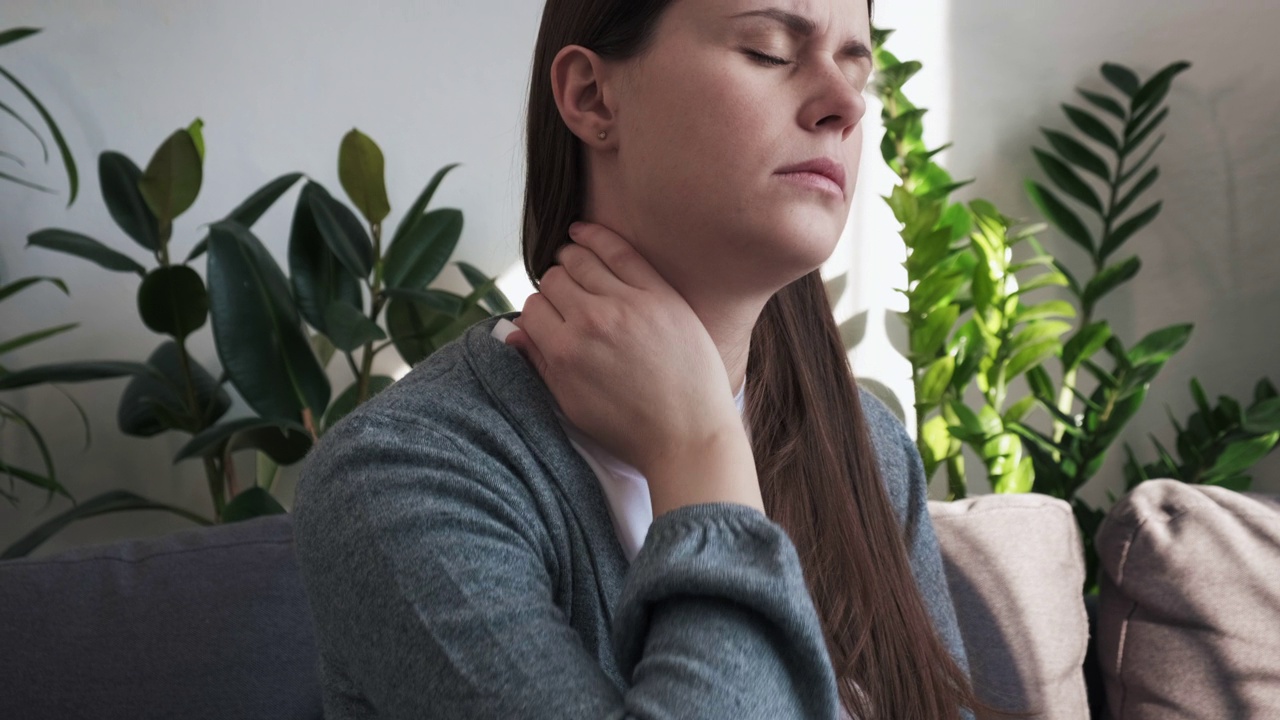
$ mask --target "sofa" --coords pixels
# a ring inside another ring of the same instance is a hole
[[[1079,533],[1068,503],[1042,495],[991,495],[929,506],[980,698],[992,706],[1044,719],[1104,717],[1118,720],[1280,718],[1280,498],[1158,480],[1142,484],[1115,504],[1095,537],[1102,563],[1096,604],[1081,597],[1084,569]],[[312,719],[322,717],[313,628],[293,554],[290,516],[278,515],[239,523],[66,551],[53,556],[0,562],[0,718],[22,720],[183,718]]]

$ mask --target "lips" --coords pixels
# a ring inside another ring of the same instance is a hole
[[[841,189],[842,193],[847,193],[845,166],[829,157],[819,157],[797,164],[778,169],[777,174],[810,173],[823,176],[831,180]]]

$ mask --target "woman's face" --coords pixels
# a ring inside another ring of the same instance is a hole
[[[869,16],[865,0],[675,0],[664,14],[648,51],[618,67],[622,80],[614,87],[617,155],[593,171],[610,175],[603,186],[593,177],[592,188],[607,192],[614,184],[622,206],[609,208],[637,240],[643,254],[678,288],[714,280],[724,290],[771,293],[820,266],[829,257],[846,224],[863,144],[860,123],[867,108],[863,96],[871,70]],[[843,189],[814,175],[780,173],[783,168],[821,158],[832,160],[845,176]]]

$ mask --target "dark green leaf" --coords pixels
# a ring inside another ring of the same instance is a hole
[[[106,151],[99,155],[99,172],[100,186],[107,209],[118,226],[141,246],[152,251],[158,251],[161,242],[158,219],[138,187],[144,173],[130,159],[121,153]]]
[[[218,354],[226,373],[248,403],[264,418],[296,420],[304,416],[304,409],[316,418],[328,404],[330,390],[328,380],[320,366],[301,327],[298,311],[289,293],[287,280],[260,241],[241,225],[221,220],[211,227],[208,276],[212,323]]]
[[[1280,431],[1280,398],[1272,398],[1257,403],[1247,411],[1243,427],[1244,431],[1261,434]]]
[[[451,318],[456,318],[462,313],[464,299],[460,296],[449,292],[429,289],[425,290],[412,290],[396,288],[387,288],[384,293],[387,297],[413,301],[423,305],[438,313],[446,314]]]
[[[1192,66],[1190,62],[1180,61],[1170,65],[1159,72],[1134,93],[1132,103],[1135,113],[1142,111],[1146,106],[1157,105],[1167,94],[1175,77]]]
[[[293,172],[281,176],[261,187],[228,214],[224,219],[235,221],[250,229],[262,215],[289,189],[302,177],[301,173]],[[188,256],[188,262],[198,257],[207,251],[207,236],[196,245]]]
[[[90,261],[106,269],[119,272],[133,272],[142,277],[147,271],[143,266],[127,256],[109,248],[98,241],[81,234],[61,229],[46,229],[28,235],[28,244],[76,256]]]
[[[385,278],[388,288],[423,289],[435,279],[453,253],[463,229],[463,216],[459,209],[440,209],[425,214],[398,240],[393,242],[387,253],[385,264]]]
[[[1140,271],[1141,263],[1137,256],[1133,256],[1122,262],[1106,267],[1101,271],[1089,282],[1084,291],[1082,301],[1086,308],[1091,308],[1104,296],[1120,285],[1134,277]]]
[[[311,443],[306,430],[301,424],[291,421],[248,417],[229,421],[219,425],[210,426],[190,439],[178,452],[173,459],[174,463],[197,457],[216,457],[226,453],[229,443],[236,442],[240,436],[247,436],[248,440],[239,442],[239,448],[255,447],[266,452],[281,464],[291,464],[301,458]],[[269,431],[270,434],[259,433],[257,437],[271,440],[260,447],[252,441],[258,431]]]
[[[1142,144],[1167,116],[1169,111],[1166,107],[1141,130],[1134,135],[1127,141],[1121,154],[1125,156],[1130,154],[1142,145]]]
[[[1120,202],[1115,205],[1111,212],[1111,218],[1118,218],[1124,214],[1138,197],[1155,183],[1159,176],[1159,167],[1151,169]]]
[[[1043,403],[1052,405],[1056,400],[1055,393],[1051,379],[1046,370],[1041,367],[1030,368],[1026,374],[1026,378],[1033,395]]]
[[[460,325],[463,329],[488,317],[487,313],[474,304],[468,306],[465,298],[455,296],[462,310],[456,318],[419,302],[398,298],[388,304],[386,325],[393,343],[404,361],[412,367],[427,357],[447,341],[447,337]]]
[[[1280,437],[1280,432],[1273,432],[1268,434],[1229,444],[1212,467],[1205,474],[1206,479],[1213,478],[1222,478],[1241,473],[1247,470],[1272,451]]]
[[[197,432],[226,413],[232,404],[230,396],[208,371],[188,354],[185,371],[180,355],[181,351],[177,342],[170,340],[160,345],[147,360],[147,364],[154,369],[154,373],[135,376],[126,387],[120,398],[117,410],[117,425],[124,434],[139,437],[150,437],[171,429]],[[190,407],[187,393],[188,377],[199,412],[194,412]]]
[[[138,290],[137,303],[140,316],[149,329],[161,334],[166,334],[181,340],[204,325],[208,316],[208,296],[202,279],[196,271],[184,265],[156,268],[145,277]]]
[[[391,242],[388,247],[395,245],[420,219],[442,181],[449,172],[460,165],[456,163],[447,165],[439,170],[433,177],[411,206],[407,213],[403,216],[397,226]]]
[[[185,129],[180,129],[173,132],[156,151],[138,183],[138,188],[149,208],[159,222],[162,243],[166,239],[164,229],[170,226],[173,220],[189,209],[196,199],[202,183],[202,159],[192,134]]]
[[[258,517],[287,513],[280,504],[269,492],[260,487],[251,487],[241,492],[227,504],[223,510],[221,519],[223,523],[240,522]]]
[[[143,374],[150,374],[154,371],[147,365],[141,363],[101,361],[48,364],[24,369],[6,374],[0,374],[0,390],[11,390],[36,385],[52,383],[72,383],[85,382]]]
[[[1190,338],[1194,326],[1190,324],[1181,324],[1167,327],[1152,333],[1145,337],[1128,352],[1128,360],[1134,366],[1157,363],[1162,364],[1184,347]]]
[[[1147,163],[1162,144],[1166,136],[1161,135],[1151,146],[1139,161],[1120,176],[1119,183],[1122,186],[1143,170]]]
[[[1113,115],[1123,122],[1127,117],[1126,111],[1120,104],[1110,97],[1102,94],[1088,91],[1078,88],[1078,92],[1087,100],[1094,105]]]
[[[1064,368],[1068,371],[1077,367],[1085,360],[1089,359],[1097,352],[1102,349],[1112,332],[1107,321],[1100,321],[1092,323],[1081,330],[1068,341],[1064,347],[1062,358]]]
[[[386,339],[386,335],[378,325],[349,304],[342,302],[332,302],[325,311],[325,321],[326,333],[336,348],[345,352],[353,352],[358,348],[374,341]]]
[[[0,32],[0,46],[15,42],[40,32],[41,28],[25,27],[17,27]]]
[[[483,299],[487,303],[489,310],[495,314],[503,314],[515,311],[510,302],[502,292],[496,288],[486,294]],[[480,288],[490,281],[479,269],[467,263],[459,261],[457,265],[473,290]]]
[[[81,503],[35,528],[5,550],[0,556],[0,560],[22,557],[27,555],[51,537],[75,521],[111,513],[141,510],[162,510],[178,515],[201,525],[212,525],[210,521],[184,509],[150,500],[129,492],[116,490],[108,492]]]
[[[1075,242],[1084,249],[1092,256],[1094,252],[1094,242],[1087,228],[1077,215],[1072,211],[1050,191],[1041,185],[1032,181],[1028,181],[1026,187],[1030,198],[1044,215],[1069,238]]]
[[[35,95],[22,83],[14,76],[2,67],[0,67],[0,74],[10,81],[35,108],[49,129],[59,150],[63,164],[68,176],[70,191],[69,195],[68,208],[73,203],[78,193],[79,182],[78,171],[71,152],[63,134],[51,115]],[[45,160],[48,160],[47,148],[45,154]],[[45,145],[41,140],[42,147]]]
[[[303,190],[296,205],[291,225],[288,250],[290,280],[299,311],[308,323],[323,334],[330,335],[324,311],[335,302],[345,303],[359,313],[363,312],[363,296],[359,280],[345,268],[326,242],[317,225],[311,207],[310,194],[318,192],[309,183]]]
[[[1111,179],[1111,172],[1106,162],[1089,148],[1065,133],[1045,128],[1040,128],[1052,146],[1064,160],[1093,174],[1108,183]]]
[[[334,426],[344,417],[357,407],[359,385],[358,381],[353,383],[336,398],[325,413],[323,420],[323,426],[326,431]],[[371,398],[394,383],[394,378],[376,375],[369,378],[369,397]]]
[[[1113,63],[1105,63],[1101,69],[1102,75],[1114,86],[1128,96],[1133,97],[1140,89],[1139,79],[1135,73],[1127,67]]]
[[[45,282],[52,284],[61,289],[63,293],[69,296],[69,291],[65,282],[57,278],[40,276],[42,277],[26,277],[0,287],[0,302],[15,294],[38,283]]]
[[[1087,136],[1101,143],[1114,150],[1119,150],[1120,144],[1116,136],[1103,122],[1087,111],[1071,105],[1063,104],[1062,108],[1074,126]]]
[[[6,341],[0,341],[0,355],[7,353],[56,335],[64,333],[78,327],[78,323],[71,323],[28,333]]]
[[[1100,257],[1104,260],[1118,249],[1135,234],[1155,219],[1162,207],[1162,201],[1157,203],[1131,218],[1104,239],[1100,252]]]
[[[1086,183],[1067,165],[1057,158],[1034,147],[1033,152],[1042,168],[1056,186],[1070,196],[1078,200],[1094,210],[1101,216],[1104,212],[1101,201],[1092,188]]]
[[[312,212],[315,223],[327,245],[345,268],[357,279],[366,279],[374,266],[372,243],[356,215],[347,207],[335,199],[319,184],[309,181],[303,188],[300,202],[305,202]]]
[[[351,201],[370,224],[379,224],[391,212],[385,185],[384,158],[380,149],[373,140],[354,128],[344,136],[340,146],[338,171],[341,184]]]

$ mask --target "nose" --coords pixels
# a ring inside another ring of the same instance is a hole
[[[839,131],[842,141],[848,138],[866,113],[867,103],[863,95],[834,61],[828,60],[817,65],[817,77],[814,82],[812,100],[806,106],[804,122],[806,127]]]

